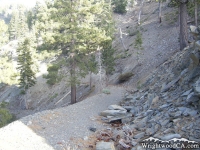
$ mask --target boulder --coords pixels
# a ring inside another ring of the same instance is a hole
[[[145,132],[142,132],[137,134],[133,137],[136,139],[140,139],[144,137],[145,136]]]
[[[199,40],[195,42],[196,48],[197,46],[200,50],[200,40]]]
[[[187,91],[182,94],[181,96],[187,96],[191,93],[193,89],[191,89]]]
[[[199,33],[196,26],[190,25],[190,32],[193,34],[199,34]]]
[[[117,116],[126,114],[127,111],[119,110],[106,110],[102,112],[101,111],[100,115],[105,117],[108,116]]]
[[[97,142],[96,145],[96,150],[115,150],[114,142],[107,142],[99,141],[101,142]]]
[[[195,95],[199,96],[200,98],[200,78],[195,82],[194,87]]]
[[[126,111],[126,109],[118,105],[111,105],[107,108],[110,110],[121,110]]]
[[[129,111],[134,107],[132,106],[124,106],[122,107],[128,111]]]

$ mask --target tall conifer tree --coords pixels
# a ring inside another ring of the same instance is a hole
[[[80,56],[84,56],[84,54],[87,54],[97,49],[98,45],[105,40],[110,39],[110,37],[106,35],[106,30],[98,25],[102,21],[100,16],[105,14],[103,6],[104,1],[96,0],[86,1],[88,0],[56,0],[54,4],[53,15],[53,20],[59,24],[57,29],[57,33],[53,36],[58,46],[62,49],[63,53],[69,56],[70,75],[71,95],[71,103],[76,103],[76,91],[77,77],[78,77],[76,68],[77,68],[79,60],[80,60]]]
[[[27,89],[32,86],[36,83],[35,73],[32,69],[32,67],[34,64],[32,60],[32,54],[33,46],[30,39],[29,38],[25,38],[25,40],[20,44],[18,50],[17,48],[18,56],[18,63],[19,67],[17,68],[20,72],[20,76],[19,83],[21,88],[26,92]]]

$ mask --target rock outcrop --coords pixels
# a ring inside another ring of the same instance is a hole
[[[121,121],[122,125],[122,132],[124,126],[128,126],[132,134],[128,135],[128,141],[127,138],[127,134],[121,135],[119,141],[116,141],[116,145],[120,147],[121,149],[125,148],[124,145],[132,147],[132,150],[138,150],[142,149],[140,142],[148,138],[152,137],[157,138],[161,140],[169,140],[175,138],[183,138],[200,143],[200,77],[199,54],[199,48],[191,46],[186,48],[181,52],[179,52],[155,70],[151,76],[149,76],[143,84],[141,89],[133,92],[128,92],[124,95],[124,99],[121,103],[121,106],[128,111],[122,116],[118,115],[114,117],[119,117],[115,120]],[[129,121],[124,124],[123,119],[125,118],[129,118]],[[109,115],[106,115],[107,119],[110,120]],[[118,142],[120,141],[125,141],[122,143]],[[103,120],[106,120],[104,115]],[[115,108],[121,107],[119,105]],[[117,111],[124,111],[121,109]],[[197,30],[195,28],[195,33]]]

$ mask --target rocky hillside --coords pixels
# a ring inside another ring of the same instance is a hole
[[[116,33],[116,38],[112,46],[117,50],[116,57],[116,72],[110,78],[110,85],[105,93],[101,93],[90,97],[79,103],[65,107],[56,109],[55,105],[60,100],[65,104],[61,99],[67,95],[66,85],[62,82],[50,88],[46,86],[44,80],[39,84],[42,84],[41,91],[37,89],[31,94],[35,96],[32,110],[24,110],[25,112],[22,116],[29,114],[31,115],[22,118],[1,129],[0,130],[1,137],[0,138],[0,149],[6,150],[13,149],[26,149],[32,145],[32,149],[50,149],[61,150],[70,149],[69,143],[74,149],[85,150],[90,150],[95,149],[102,150],[107,148],[109,150],[143,150],[141,142],[146,139],[153,137],[164,141],[176,138],[184,138],[191,141],[195,141],[196,144],[200,144],[200,68],[199,64],[200,54],[200,42],[192,42],[189,47],[185,48],[183,51],[179,51],[178,37],[179,33],[176,19],[176,9],[172,8],[168,8],[167,3],[164,3],[163,10],[163,21],[160,25],[157,20],[158,8],[158,3],[154,2],[144,4],[142,16],[142,26],[137,26],[137,18],[139,5],[129,9],[126,15],[115,15],[117,30],[124,33],[120,39],[120,32]],[[120,85],[116,85],[119,74],[130,72],[134,74],[130,80]],[[135,43],[139,31],[142,35],[142,39],[143,43],[141,49],[135,49]],[[197,35],[200,34],[200,28],[191,27],[192,32]],[[171,21],[166,18],[170,16],[175,16]],[[37,103],[42,105],[36,110]],[[121,41],[123,41],[126,48],[125,50]],[[45,109],[51,109],[53,110],[40,111]],[[42,111],[33,115],[31,113]],[[52,100],[49,96],[53,96]],[[59,107],[63,106],[60,103]]]
[[[113,47],[116,51],[115,55],[116,63],[115,71],[113,75],[109,76],[111,85],[116,84],[120,74],[130,72],[134,74],[130,80],[122,85],[134,88],[141,86],[143,79],[147,76],[176,52],[179,50],[179,43],[178,41],[179,29],[177,25],[177,9],[168,7],[168,3],[163,3],[163,21],[160,25],[158,21],[158,2],[144,2],[143,9],[141,16],[141,22],[140,27],[137,22],[140,8],[140,3],[132,7],[129,5],[127,13],[122,15],[118,14],[114,14],[114,17],[116,25],[116,37],[113,43]],[[60,82],[52,86],[47,85],[43,75],[47,73],[47,67],[50,62],[54,61],[54,57],[38,62],[39,69],[39,73],[37,73],[37,84],[30,88],[29,94],[26,94],[29,110],[25,110],[25,105],[23,102],[23,96],[19,95],[20,92],[17,86],[11,86],[2,87],[0,91],[0,101],[5,101],[10,103],[10,111],[15,114],[17,118],[19,118],[45,110],[59,108],[70,104],[70,89],[67,84],[68,78],[64,77]],[[99,75],[93,75],[93,84],[95,87],[93,93],[90,93],[88,84],[89,78],[87,77],[81,81],[81,86],[78,87],[77,94],[78,102],[88,96],[88,94],[93,95],[100,92]],[[138,32],[141,34],[141,38],[142,44],[140,49],[136,48]],[[60,69],[60,73],[67,74],[68,70],[65,66]],[[102,74],[102,84],[105,85],[105,81],[106,79],[105,74]],[[122,39],[120,38],[122,32]],[[59,61],[60,57],[56,60]],[[11,42],[10,45],[14,45]],[[125,44],[123,45],[121,41]]]
[[[175,138],[183,138],[200,144],[200,114],[199,116],[200,106],[199,100],[200,92],[200,85],[199,50],[198,41],[196,48],[192,46],[186,48],[182,51],[177,53],[160,66],[150,75],[146,78],[140,89],[129,88],[125,91],[121,88],[113,87],[109,87],[110,91],[109,95],[103,94],[97,95],[74,105],[69,106],[65,108],[42,112],[21,119],[1,129],[0,132],[3,136],[0,140],[1,144],[0,149],[8,149],[13,146],[23,150],[29,145],[33,138],[38,140],[32,142],[36,144],[30,149],[35,149],[38,145],[44,149],[70,149],[70,144],[74,149],[85,150],[90,150],[95,149],[102,150],[106,148],[113,150],[117,149],[122,150],[143,150],[141,143],[143,140],[154,137],[163,141],[169,140]],[[19,141],[13,140],[10,136],[16,136]],[[25,133],[20,135],[22,127]],[[7,142],[12,143],[11,147]],[[29,140],[22,141],[26,138]]]

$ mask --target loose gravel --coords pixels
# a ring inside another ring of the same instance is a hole
[[[5,127],[0,129],[0,150],[62,150],[66,148],[66,145],[73,145],[71,138],[80,138],[89,137],[93,132],[89,130],[90,127],[94,127],[98,130],[102,129],[106,127],[106,125],[99,121],[95,120],[100,112],[106,109],[110,105],[119,103],[122,99],[125,90],[120,87],[109,87],[111,94],[103,94],[105,93],[98,94],[76,104],[65,107],[58,109],[53,110],[49,110],[30,115],[12,123]]]

